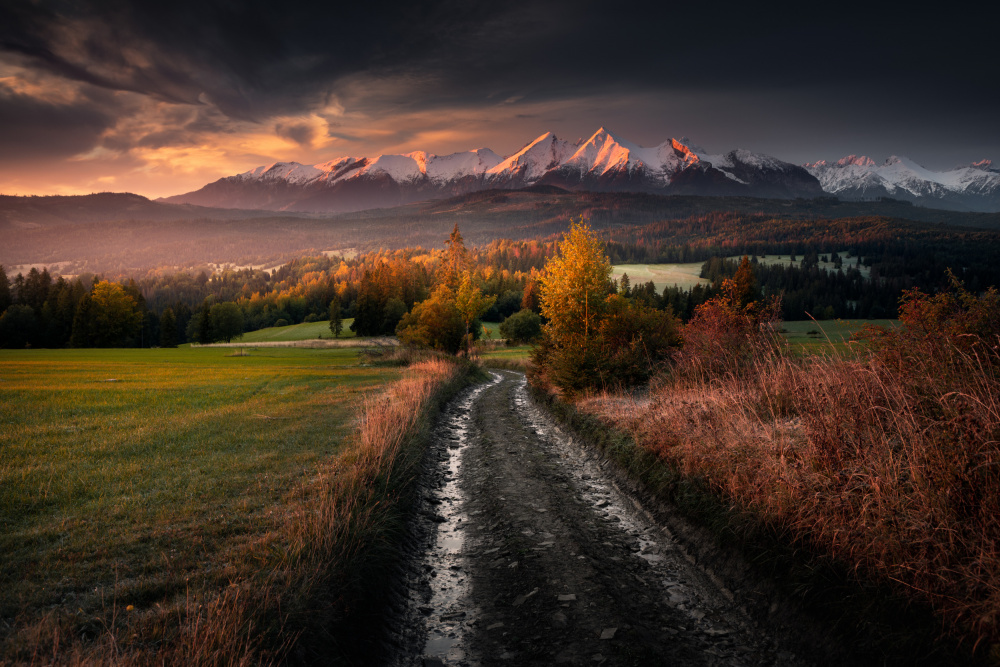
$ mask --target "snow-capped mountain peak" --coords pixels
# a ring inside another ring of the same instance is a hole
[[[509,157],[501,161],[488,170],[488,175],[493,181],[511,176],[525,182],[533,182],[543,176],[547,171],[556,167],[563,163],[572,152],[574,148],[567,142],[559,139],[551,132],[546,132]]]
[[[310,181],[322,175],[323,172],[315,167],[301,164],[296,162],[276,162],[270,165],[258,167],[238,175],[237,177],[246,180],[286,181],[292,183],[302,183]]]
[[[611,132],[602,127],[589,138],[589,139],[579,146],[570,158],[564,164],[583,173],[603,174],[617,167],[629,169],[634,167],[641,162],[639,147],[616,138]]]

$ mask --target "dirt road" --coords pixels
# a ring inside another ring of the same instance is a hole
[[[437,439],[424,478],[412,559],[404,588],[407,598],[395,616],[392,665],[793,665],[802,664],[741,613],[729,594],[689,561],[671,535],[626,494],[619,492],[598,457],[560,430],[528,397],[523,374],[495,371],[491,383],[475,387],[450,405],[438,426]]]

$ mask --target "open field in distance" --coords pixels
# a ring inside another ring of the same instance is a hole
[[[846,250],[838,253],[820,253],[819,268],[834,272],[837,270],[832,261],[821,261],[824,256],[831,260],[834,254],[839,254],[842,261],[842,267],[844,271],[854,267],[866,278],[870,277],[871,269],[859,263],[859,256],[848,256]],[[787,254],[781,255],[772,254],[768,255],[757,256],[757,261],[761,264],[770,266],[775,265],[781,265],[799,267],[803,258],[801,254],[794,255],[795,260],[790,259],[793,255]],[[736,255],[727,258],[739,261],[742,256]]]
[[[780,329],[793,351],[808,354],[827,352],[834,350],[845,351],[849,349],[849,341],[852,335],[863,329],[866,325],[886,327],[895,327],[899,325],[899,320],[881,319],[877,320],[825,320],[819,321],[807,320],[782,322]]]
[[[633,264],[613,265],[612,270],[612,278],[619,281],[623,274],[627,274],[632,286],[644,284],[652,280],[658,292],[662,293],[664,288],[676,285],[683,289],[689,289],[698,284],[708,285],[708,280],[698,278],[704,262],[673,264]]]
[[[259,342],[276,342],[295,341],[315,339],[334,339],[333,334],[330,329],[328,321],[319,321],[317,322],[308,322],[280,327],[272,327],[245,333],[236,342],[246,343]],[[356,337],[354,332],[350,330],[350,326],[353,322],[353,318],[343,319],[343,329],[339,337],[340,339]]]
[[[850,351],[849,341],[852,335],[862,329],[867,325],[891,327],[899,326],[898,320],[880,319],[882,320],[833,320],[819,321],[807,320],[781,322],[780,330],[793,352],[801,354],[814,354]],[[519,363],[526,363],[532,347],[527,345],[510,347],[499,347],[482,351],[480,355],[483,360],[493,360],[515,361]],[[498,328],[496,323],[484,323],[484,327]],[[494,340],[499,340],[499,331],[494,332]]]

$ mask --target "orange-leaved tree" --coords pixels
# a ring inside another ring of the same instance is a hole
[[[455,296],[455,304],[461,316],[465,326],[465,342],[463,346],[467,351],[470,341],[470,330],[474,322],[478,322],[478,318],[482,316],[495,302],[497,297],[484,295],[479,287],[474,285],[470,274],[467,270],[461,277],[459,287]]]
[[[558,247],[558,253],[547,262],[540,283],[541,314],[546,320],[541,341],[532,356],[535,377],[558,387],[568,394],[594,389],[602,389],[645,381],[667,359],[667,350],[677,344],[677,322],[670,311],[658,311],[641,302],[612,293],[611,266],[602,243],[592,229],[581,220],[574,222]]]
[[[780,341],[776,331],[781,312],[781,298],[776,295],[766,299],[759,294],[752,266],[744,255],[734,276],[723,281],[720,295],[698,306],[691,320],[682,330],[683,346],[677,358],[681,372],[700,374],[740,373],[759,355],[773,353]]]
[[[434,289],[429,298],[415,305],[412,311],[404,315],[396,328],[396,332],[401,342],[408,345],[433,348],[454,354],[461,348],[464,337],[464,322],[455,302],[455,295],[447,284],[442,284]]]
[[[611,271],[610,261],[604,252],[603,244],[587,224],[581,220],[571,223],[570,230],[558,247],[558,254],[547,262],[541,281],[540,302],[542,315],[548,320],[543,329],[546,335],[557,347],[569,347],[586,350],[595,336],[608,293]]]

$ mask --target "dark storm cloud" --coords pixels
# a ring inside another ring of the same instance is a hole
[[[166,101],[191,103],[208,98],[233,118],[252,118],[290,111],[319,101],[329,92],[328,85],[344,76],[367,72],[387,74],[443,62],[446,47],[471,26],[487,23],[495,12],[479,3],[456,3],[425,8],[419,3],[293,3],[222,1],[135,3],[114,0],[89,3],[8,3],[0,8],[0,47],[64,77],[102,87],[144,93]]]
[[[0,46],[65,77],[113,89],[140,92],[168,101],[196,102],[206,96],[231,117],[254,119],[316,104],[342,77],[408,75],[425,78],[422,95],[396,100],[398,104],[421,107],[452,103],[457,99],[500,100],[521,94],[540,99],[592,92],[603,86],[670,89],[782,87],[822,84],[886,85],[917,98],[940,91],[982,103],[997,102],[998,91],[991,74],[993,55],[987,24],[956,8],[908,6],[897,13],[880,12],[875,5],[799,3],[787,6],[746,3],[724,9],[713,3],[660,3],[643,6],[588,2],[289,3],[219,0],[141,3],[105,0],[88,2],[8,3],[0,10]]]
[[[275,131],[278,136],[291,140],[302,146],[311,146],[319,134],[316,127],[305,123],[277,123],[275,126]]]
[[[70,157],[90,149],[97,143],[99,136],[115,121],[112,117],[91,106],[55,104],[38,100],[27,96],[0,92],[0,128],[16,128],[16,132],[0,131],[0,153],[5,159],[22,164],[37,161]]]

